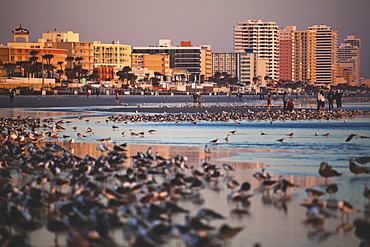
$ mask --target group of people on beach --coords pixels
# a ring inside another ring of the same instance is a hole
[[[327,98],[328,102],[328,106],[329,110],[332,109],[333,109],[333,105],[334,101],[335,100],[337,107],[337,109],[342,109],[342,94],[340,90],[339,90],[335,93],[331,90],[330,89],[328,93],[325,98],[324,93],[324,91],[323,90],[319,90],[317,94],[317,110],[324,110],[325,108],[325,103]]]
[[[290,99],[288,100],[287,94],[285,91],[283,94],[283,110],[286,111],[292,111],[294,108],[294,103],[292,99]],[[272,96],[268,95],[267,104],[268,109],[266,110],[270,111],[271,105],[271,97]]]

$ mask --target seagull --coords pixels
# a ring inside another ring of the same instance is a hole
[[[89,135],[94,134],[94,132],[91,127],[88,127],[86,133],[91,134]]]
[[[323,134],[322,136],[329,137],[329,133],[325,133],[327,134]]]
[[[80,133],[77,133],[77,136],[82,139],[86,138],[87,136],[84,135]]]
[[[360,135],[360,136],[356,134],[350,134],[347,138],[345,142],[349,142],[350,141],[354,138],[368,138],[370,137]]]
[[[227,137],[225,139],[226,142],[229,142],[230,140],[230,134],[227,134]]]
[[[115,125],[113,125],[112,128],[114,130],[118,129],[119,127]]]
[[[360,174],[364,173],[369,174],[369,170],[368,170],[364,167],[357,165],[353,159],[349,159],[349,170],[357,177],[358,174]]]
[[[234,168],[228,164],[223,164],[222,166],[223,168],[226,172],[233,171],[234,171]]]
[[[205,151],[206,155],[208,155],[212,152],[211,151],[208,146],[209,145],[205,145],[204,149],[204,153]]]
[[[293,137],[294,133],[292,132],[288,134],[287,135],[287,136],[292,137]]]
[[[104,142],[108,143],[112,141],[112,137],[108,137],[110,138],[104,138],[96,140],[103,143],[106,143]]]
[[[245,228],[241,227],[230,227],[229,225],[225,224],[223,224],[218,230],[217,235],[216,235],[219,239],[224,241],[229,240],[233,238],[240,232]]]
[[[103,152],[109,151],[109,150],[105,145],[101,143],[102,144],[98,144],[96,147],[96,150]]]
[[[156,132],[156,130],[150,129],[152,130],[148,130],[148,132],[152,134]]]
[[[263,167],[261,172],[257,172],[253,174],[253,177],[259,181],[271,179],[271,178],[270,174],[266,172],[265,167],[264,169]]]
[[[261,131],[261,135],[266,135],[265,132]]]
[[[211,141],[209,141],[215,144],[219,143],[219,139],[218,138]]]
[[[232,190],[240,185],[239,182],[234,179],[230,178],[226,181],[226,183],[227,187]]]
[[[275,193],[280,190],[281,191],[282,191],[285,196],[286,194],[286,190],[290,187],[299,187],[299,185],[291,183],[291,182],[285,179],[280,175],[278,181],[277,185],[274,188],[274,193]]]
[[[285,142],[287,140],[284,138],[276,140],[280,142]]]
[[[319,174],[323,177],[325,177],[325,185],[327,182],[327,178],[330,177],[334,177],[341,176],[342,174],[337,172],[336,170],[332,169],[332,167],[325,162],[321,162],[319,170]]]
[[[308,198],[313,199],[317,198],[323,195],[325,195],[325,192],[315,189],[311,188],[306,188],[305,191],[308,197]]]
[[[354,138],[359,136],[355,134],[350,134],[347,138],[345,142],[348,142],[352,140]]]
[[[337,205],[339,210],[343,213],[342,214],[341,218],[343,219],[343,217],[346,213],[347,221],[347,223],[349,219],[349,215],[348,214],[352,212],[359,212],[359,210],[358,210],[352,206],[349,202],[342,200],[343,201],[339,201]]]
[[[236,134],[237,132],[237,130],[234,130],[229,132],[232,134]]]
[[[315,133],[315,136],[319,136],[319,132],[317,130]]]
[[[77,131],[78,127],[76,126],[75,125],[72,129],[75,131]]]
[[[333,183],[331,184],[329,184],[326,189],[326,192],[330,194],[330,196],[332,195],[336,195],[334,194],[338,191],[338,187],[337,184]]]

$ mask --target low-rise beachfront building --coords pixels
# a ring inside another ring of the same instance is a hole
[[[101,41],[93,41],[94,55],[94,60],[93,62],[94,70],[97,68],[102,67],[102,69],[97,71],[103,71],[101,72],[107,71],[108,68],[113,68],[114,70],[113,77],[108,77],[111,79],[117,79],[116,72],[121,70],[125,67],[131,67],[131,50],[132,50],[130,45],[121,44],[117,39],[110,44],[102,44]],[[108,75],[102,77],[98,74],[99,77],[102,81],[108,78],[102,79]]]
[[[146,68],[146,69],[155,71],[164,75],[170,75],[171,70],[170,67],[170,55],[165,53],[161,54],[150,54],[136,53],[132,53],[131,62],[131,68],[133,69]]]
[[[246,86],[246,90],[260,90],[256,88],[267,86],[264,79],[269,73],[268,63],[268,59],[259,59],[258,54],[251,51],[253,50],[246,49],[245,52],[229,53],[223,53],[221,52],[212,54],[212,58],[213,64],[212,73],[215,74],[216,72],[225,73],[229,74],[232,77],[237,77],[240,84],[244,84]]]
[[[190,73],[193,78],[197,78],[199,80],[201,73],[201,53],[202,47],[198,46],[189,46],[187,42],[182,44],[187,46],[178,46],[174,47],[171,43],[171,40],[167,39],[161,39],[158,46],[138,47],[133,47],[132,54],[165,54],[169,55],[169,63],[171,69],[178,69],[185,70]]]

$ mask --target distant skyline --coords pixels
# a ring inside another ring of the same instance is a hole
[[[141,46],[158,45],[158,39],[171,39],[173,45],[177,45],[184,40],[189,40],[195,45],[212,45],[212,52],[233,52],[233,26],[242,21],[249,20],[273,21],[281,28],[292,25],[297,26],[297,30],[304,30],[315,24],[324,24],[338,31],[338,45],[343,42],[347,35],[354,35],[362,40],[362,77],[370,78],[369,64],[370,60],[370,29],[369,0],[309,0],[261,0],[257,1],[245,0],[189,0],[185,1],[175,0],[107,0],[103,1],[93,0],[65,0],[61,1],[51,0],[16,0],[14,1],[5,1],[1,4],[0,15],[0,43],[5,44],[14,40],[11,30],[21,25],[30,31],[29,42],[37,42],[43,32],[57,28],[63,31],[72,31],[80,34],[80,41],[90,42],[99,41],[110,43],[114,40],[118,40],[123,44],[134,46]]]

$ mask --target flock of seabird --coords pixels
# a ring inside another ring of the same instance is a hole
[[[200,208],[195,214],[181,206],[181,202],[187,201],[200,205],[204,204],[200,191],[206,188],[216,189],[222,182],[230,191],[227,200],[236,205],[232,212],[236,214],[247,214],[246,208],[254,194],[250,192],[252,187],[248,181],[238,182],[230,173],[235,172],[235,168],[226,163],[219,167],[208,162],[212,152],[207,144],[204,149],[206,158],[199,166],[189,165],[187,156],[181,155],[165,158],[153,153],[152,147],[131,157],[126,156],[125,144],[114,144],[110,149],[106,144],[112,142],[112,137],[101,139],[95,149],[102,153],[97,157],[89,156],[79,157],[55,142],[41,142],[46,139],[55,140],[58,130],[64,130],[63,120],[15,117],[17,118],[0,118],[0,246],[31,246],[28,233],[44,227],[55,236],[54,241],[57,246],[59,234],[66,234],[67,246],[100,246],[115,245],[113,231],[121,229],[123,237],[129,246],[161,246],[173,241],[189,246],[223,246],[231,243],[232,239],[245,230],[246,226],[230,226],[223,215],[210,208]],[[244,113],[230,112],[217,113],[138,115],[112,115],[106,120],[116,122],[135,121],[237,121],[246,119],[253,120],[285,120],[288,113],[290,119],[327,119],[350,118],[358,114],[368,114],[364,111],[338,111],[334,112],[300,111],[293,113],[276,112],[267,113],[251,112]],[[323,222],[326,218],[337,217],[334,210],[340,210],[348,224],[350,213],[359,211],[346,201],[330,199],[331,203],[319,198],[327,193],[334,196],[339,188],[334,184],[329,184],[325,191],[310,188],[306,189],[308,199],[301,204],[307,208],[307,221]],[[276,180],[263,169],[252,176],[259,181],[259,187],[253,189],[282,198],[289,197],[288,190],[300,187],[280,176]],[[366,247],[370,240],[370,223],[365,219],[355,219],[353,225],[356,235]],[[349,170],[357,176],[361,174],[370,174],[365,164],[370,161],[369,156],[349,160]],[[326,163],[322,162],[318,172],[324,179],[342,175]],[[363,195],[370,201],[370,192],[366,184]],[[176,223],[174,218],[178,219],[178,215],[184,215],[182,221]],[[232,130],[224,140],[229,142],[230,134],[237,134]],[[93,131],[90,127],[85,133],[93,136]],[[78,138],[85,138],[85,134],[77,133]],[[221,221],[217,227],[213,225],[213,221]],[[210,143],[218,143],[220,139],[215,139]],[[359,136],[351,135],[348,141]],[[140,135],[130,130],[131,135]],[[38,132],[42,128],[50,131]],[[129,160],[130,166],[123,166]],[[286,135],[292,138],[293,132]],[[262,246],[259,242],[253,246]],[[148,132],[155,133],[155,129]]]

